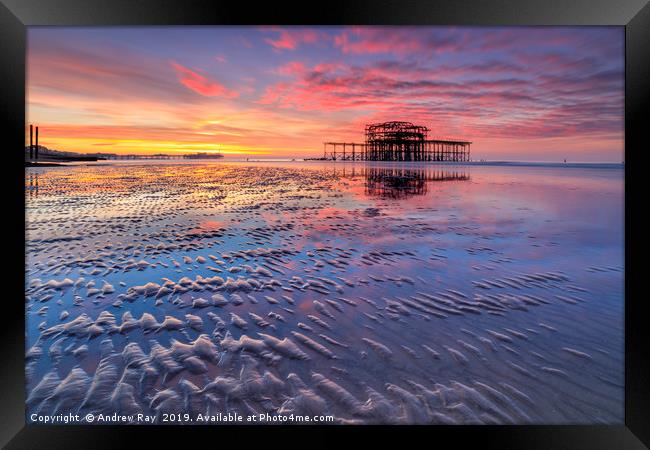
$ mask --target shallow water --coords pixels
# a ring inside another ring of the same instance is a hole
[[[623,170],[618,168],[467,166],[318,163],[131,162],[30,169],[26,172],[27,253],[26,320],[28,361],[27,414],[89,413],[152,414],[160,421],[165,413],[208,413],[332,415],[337,423],[623,423]]]

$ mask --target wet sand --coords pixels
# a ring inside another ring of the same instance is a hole
[[[333,415],[336,423],[525,424],[623,423],[623,169],[615,168],[400,165],[320,163],[141,162],[26,169],[27,245],[26,325],[27,333],[27,414],[141,413],[159,417],[164,413]]]

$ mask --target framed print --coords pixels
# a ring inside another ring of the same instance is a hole
[[[7,448],[133,446],[131,439],[217,433],[262,439],[299,433],[416,432],[501,448],[643,448],[647,443],[647,361],[640,266],[630,258],[639,253],[631,211],[640,209],[635,198],[646,99],[649,6],[643,2],[562,5],[544,2],[444,3],[334,2],[324,11],[307,11],[278,5],[253,8],[205,2],[3,2],[2,11],[3,94],[7,124],[9,222],[5,346],[6,444]]]

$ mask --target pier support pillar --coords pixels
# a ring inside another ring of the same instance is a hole
[[[33,126],[34,125],[30,124],[30,135],[29,154],[29,159],[32,160],[33,158],[33,149],[34,151],[33,142]]]

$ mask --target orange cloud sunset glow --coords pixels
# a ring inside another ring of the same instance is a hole
[[[270,158],[321,156],[323,140],[362,142],[365,123],[403,119],[430,127],[432,136],[458,137],[473,141],[472,157],[496,160],[556,161],[560,160],[620,162],[623,158],[624,29],[616,27],[528,27],[153,27],[63,28],[33,27],[28,30],[27,122],[39,125],[42,144],[52,149],[89,153],[169,153],[218,152],[235,157],[251,155]]]

